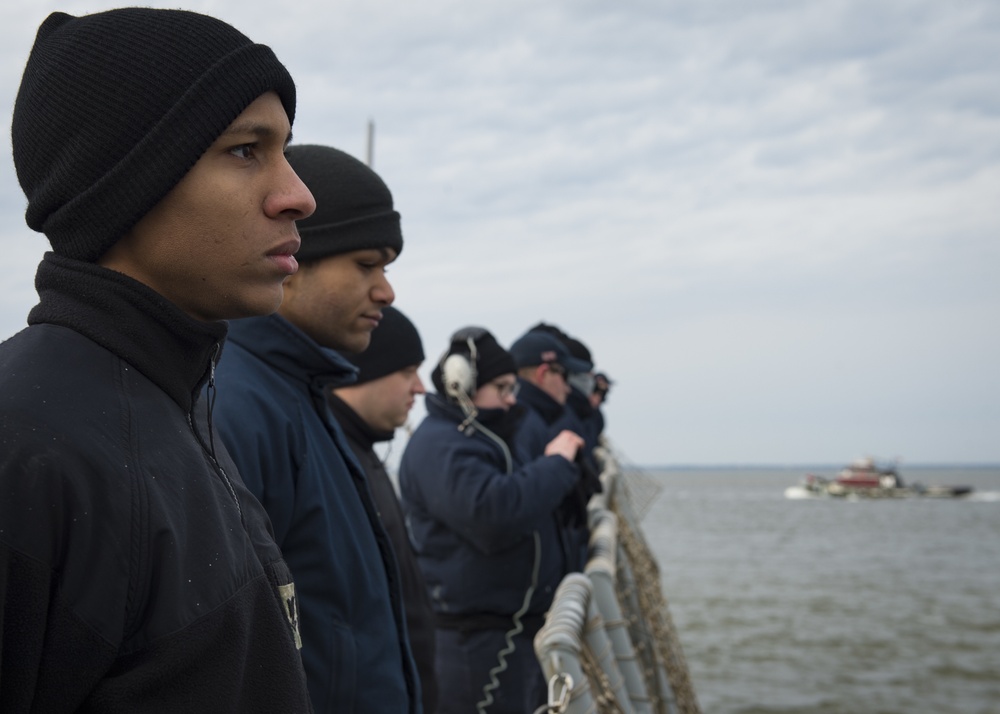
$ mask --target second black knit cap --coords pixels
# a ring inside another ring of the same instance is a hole
[[[277,91],[290,122],[295,118],[295,85],[290,75],[267,46],[256,44],[227,23],[205,15],[181,10],[125,8],[78,17],[59,12],[49,15],[38,30],[15,103],[12,126],[13,155],[18,178],[28,198],[26,221],[32,229],[46,233],[54,251],[71,258],[95,262],[155,206],[182,178],[229,125],[254,100],[269,90]]]
[[[314,196],[318,207],[312,215],[297,222],[302,244],[295,257],[302,262],[357,250],[391,248],[399,255],[403,246],[399,213],[394,210],[392,196],[387,186],[377,174],[363,162],[344,152],[328,146],[304,144],[290,146],[287,152],[289,163]]]
[[[418,366],[423,362],[425,357],[420,336],[414,324],[399,310],[391,306],[382,309],[382,320],[372,334],[368,348],[360,353],[342,353],[345,358],[360,370],[356,384],[367,383],[411,366]]]

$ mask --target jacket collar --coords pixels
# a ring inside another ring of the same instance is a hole
[[[548,394],[532,383],[523,379],[519,379],[520,385],[520,390],[517,397],[518,403],[522,404],[538,413],[547,424],[552,424],[565,413],[565,407],[559,403]]]
[[[464,415],[459,407],[453,402],[445,398],[438,393],[428,392],[425,396],[425,407],[428,414],[440,418],[450,421],[453,421],[457,424],[463,421]]]
[[[193,319],[173,303],[147,286],[125,275],[89,262],[75,260],[49,252],[39,265],[35,283],[41,301],[29,312],[28,324],[53,324],[71,329],[87,337],[127,362],[160,387],[186,412],[190,412],[197,395],[209,375],[212,361],[217,360],[228,330],[224,322],[204,322]]]
[[[298,380],[305,381],[316,387],[331,388],[355,383],[358,370],[336,351],[321,346],[299,328],[278,314],[268,316],[247,318],[229,322],[229,341],[245,349],[276,369]]]
[[[329,404],[337,420],[348,439],[353,441],[368,450],[372,449],[375,443],[389,441],[394,438],[395,432],[378,430],[372,428],[354,409],[335,394],[331,392],[329,396]]]

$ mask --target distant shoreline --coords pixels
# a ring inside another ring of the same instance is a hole
[[[623,464],[626,470],[630,467],[650,471],[730,470],[785,470],[790,471],[842,469],[847,462],[842,463],[782,464],[685,464],[657,465]],[[894,464],[902,471],[955,469],[972,470],[983,470],[1000,469],[1000,462],[994,463],[980,463],[934,462],[916,463],[894,462],[888,461]]]

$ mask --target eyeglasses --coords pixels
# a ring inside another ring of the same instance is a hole
[[[556,375],[566,379],[567,375],[566,369],[560,364],[556,362],[546,362],[545,364],[547,365],[549,370]]]
[[[516,397],[519,392],[520,387],[520,383],[516,381],[511,382],[492,382],[490,383],[497,391],[499,398],[504,399],[508,397]]]

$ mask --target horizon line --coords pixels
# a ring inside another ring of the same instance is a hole
[[[654,469],[664,470],[697,469],[765,469],[844,468],[850,462],[725,462],[703,463],[640,464],[632,462],[625,461],[621,462],[623,468],[630,466],[647,470]],[[967,462],[949,461],[936,461],[908,462],[904,464],[889,461],[884,463],[893,463],[904,468],[954,468],[977,469],[995,469],[1000,468],[1000,461]]]

